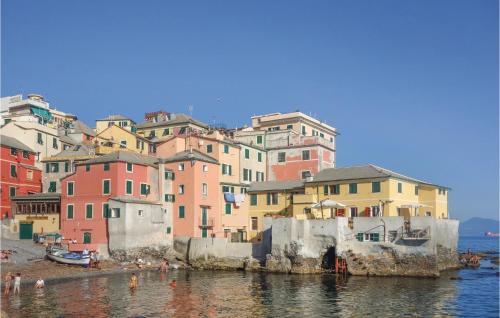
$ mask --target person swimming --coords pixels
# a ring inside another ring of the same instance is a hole
[[[176,286],[176,281],[175,279],[173,280],[172,280],[171,284],[170,282],[170,287],[175,288]]]
[[[44,288],[45,286],[44,280],[40,277],[39,278],[36,282],[35,287],[37,289],[39,289]]]
[[[137,280],[138,282],[137,277],[135,273],[132,273],[132,274],[129,281],[129,287],[131,290],[135,290],[136,289],[138,284],[137,282]]]

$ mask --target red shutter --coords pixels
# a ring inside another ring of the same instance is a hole
[[[366,207],[365,210],[364,216],[367,217],[371,216],[370,215],[370,207]]]
[[[345,209],[337,209],[337,216],[343,216],[341,217],[345,216]]]

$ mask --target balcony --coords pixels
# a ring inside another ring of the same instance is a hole
[[[202,228],[213,228],[214,226],[214,218],[200,218],[199,223],[200,224],[199,227]]]

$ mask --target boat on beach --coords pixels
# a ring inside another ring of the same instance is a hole
[[[74,265],[88,266],[90,262],[90,255],[84,255],[81,253],[74,252],[70,252],[63,248],[55,246],[49,246],[46,251],[47,258],[48,258],[59,263]]]

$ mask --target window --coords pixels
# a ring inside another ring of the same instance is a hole
[[[324,188],[323,193],[324,191],[324,195],[328,195],[329,193],[329,186],[325,185]]]
[[[155,137],[155,130],[151,130],[149,136],[150,137]]]
[[[91,233],[89,232],[84,232],[83,237],[83,243],[86,244],[90,244],[91,242]]]
[[[358,208],[356,207],[351,207],[350,210],[350,217],[357,217],[358,215]]]
[[[86,204],[86,219],[92,219],[93,217],[93,204]]]
[[[377,182],[372,182],[372,193],[379,193],[381,190],[381,186],[379,181],[375,181]]]
[[[262,162],[262,153],[258,152],[258,162]]]
[[[17,177],[17,169],[16,165],[12,165],[11,163],[10,168],[10,176],[13,177]]]
[[[229,186],[222,186],[222,192],[226,192],[224,193],[230,192],[230,190]]]
[[[185,207],[183,206],[179,206],[178,211],[178,217],[181,218],[185,218]]]
[[[311,172],[308,170],[303,171],[301,173],[301,178],[303,179],[307,179],[305,178],[311,177]]]
[[[230,175],[230,165],[222,164],[221,168],[222,170],[222,174],[225,175]]]
[[[206,196],[208,195],[208,185],[206,183],[202,183],[202,193],[205,197]]]
[[[102,193],[105,195],[110,194],[110,180],[108,179],[102,181]]]
[[[133,172],[133,164],[131,163],[127,163],[126,166],[126,171],[129,172]]]
[[[249,159],[250,157],[250,151],[249,149],[245,149],[244,151],[244,155],[245,159]]]
[[[138,215],[139,217],[143,217],[144,215],[144,211],[142,210],[138,210]]]
[[[67,182],[67,195],[69,196],[73,196],[74,194],[74,183],[72,180],[71,182]]]
[[[15,148],[10,148],[10,154],[14,156],[17,156],[17,149]]]
[[[72,204],[68,204],[67,207],[67,219],[73,219],[74,217],[74,205]]]
[[[90,164],[87,164],[86,163],[85,168],[87,172],[90,171]]]
[[[107,203],[103,203],[102,208],[102,214],[103,218],[109,218],[110,216],[109,204]]]
[[[267,205],[277,205],[278,203],[278,193],[267,193]]]
[[[41,145],[43,145],[42,133],[38,132],[37,135],[37,143]]]
[[[150,192],[150,186],[148,184],[142,183],[140,185],[140,194],[143,195],[148,195]]]
[[[127,146],[127,141],[125,140],[121,140],[120,143],[120,148],[126,148]]]
[[[372,214],[370,215],[373,217],[378,217],[380,213],[380,207],[378,206],[372,206],[371,209]]]
[[[49,185],[48,192],[56,192],[56,181],[50,181]]]
[[[165,194],[164,197],[165,202],[175,202],[175,195],[169,194]]]
[[[184,163],[179,163],[178,166],[178,170],[180,171],[184,171]]]
[[[397,186],[398,190],[398,193],[402,193],[402,183],[400,182],[399,181]]]
[[[64,170],[65,172],[69,172],[69,162],[67,161],[65,162],[64,163]]]
[[[256,180],[257,182],[261,182],[264,181],[265,175],[264,177],[264,172],[258,172],[257,170],[256,175]]]
[[[111,218],[120,218],[120,208],[112,208],[110,213],[109,216]]]
[[[302,151],[302,160],[310,160],[310,152],[309,150],[306,150]]]
[[[430,211],[426,211],[425,214],[427,216],[432,216],[431,212]]]
[[[174,180],[175,178],[175,173],[174,173],[171,171],[166,171],[165,170],[164,175],[165,180]]]
[[[109,171],[110,170],[110,166],[109,163],[104,163],[103,170],[105,171]]]
[[[330,194],[339,195],[340,193],[340,185],[330,185]]]
[[[171,227],[169,227],[171,226],[167,227],[167,234],[170,234],[171,232]]]
[[[250,197],[250,203],[252,206],[256,206],[258,202],[257,195],[258,194],[251,194]]]
[[[224,151],[224,153],[228,154],[229,152],[229,146],[228,145],[224,145],[224,149],[223,147]]]
[[[278,152],[278,162],[285,162],[285,156],[286,156],[285,152]]]
[[[213,145],[210,144],[206,146],[207,153],[212,153],[213,151]]]
[[[419,195],[419,187],[417,186],[415,186],[414,191],[415,191],[415,195]]]
[[[247,169],[243,169],[243,180],[245,181],[249,181],[249,176],[248,176],[249,174],[249,170]]]
[[[247,192],[247,188],[241,187],[240,192],[242,194],[246,194]]]
[[[288,126],[287,124],[287,130],[292,130],[293,129],[293,125],[289,124]]]
[[[55,138],[53,138],[53,144],[52,145],[54,149],[58,149],[57,139]]]
[[[131,180],[126,180],[126,194],[128,195],[132,195],[133,193],[133,181]]]
[[[324,138],[324,134],[322,133],[320,133],[320,137],[323,138]]]
[[[232,207],[231,203],[226,203],[225,206],[225,213],[226,215],[230,215],[231,213]]]
[[[302,126],[302,135],[304,135],[305,137],[306,133],[306,127],[304,126]]]
[[[202,168],[203,172],[208,172],[208,165],[203,165],[203,170]]]
[[[50,163],[46,163],[45,166],[45,172],[48,173],[50,172]]]
[[[184,185],[179,185],[178,190],[179,194],[184,194]]]
[[[257,136],[257,142],[256,140],[257,144],[262,144],[263,138],[263,136]]]
[[[27,170],[26,173],[27,175],[26,176],[28,180],[32,180],[33,178],[33,170]]]
[[[50,172],[52,172],[57,173],[59,170],[59,163],[57,162],[55,163],[51,163],[50,166]]]
[[[349,193],[352,194],[356,194],[357,192],[357,183],[350,183],[349,186]]]
[[[15,197],[16,195],[16,188],[14,187],[9,187],[9,196],[11,197]]]
[[[29,159],[29,152],[27,151],[23,151],[23,158],[28,159]]]
[[[258,218],[256,217],[251,217],[251,230],[256,231],[258,230]]]
[[[170,134],[170,129],[169,128],[165,128],[163,131],[163,132],[162,136],[166,136]]]

